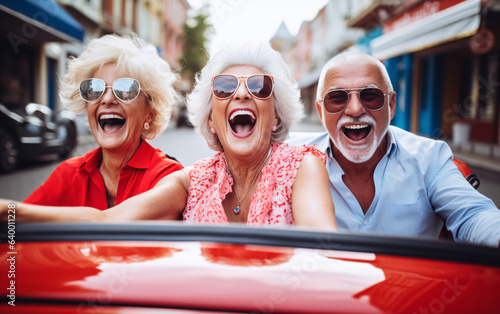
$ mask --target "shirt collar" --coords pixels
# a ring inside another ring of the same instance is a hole
[[[322,152],[330,158],[333,158],[333,151],[331,147],[331,141],[328,132],[325,132],[321,140],[316,144],[315,148]]]
[[[144,140],[143,139],[137,150],[132,157],[127,163],[126,166],[128,166],[139,169],[148,169],[151,158],[155,150],[151,145]],[[87,172],[91,173],[98,168],[100,162],[102,157],[102,148],[100,147],[91,151],[84,156],[84,159],[80,168],[84,168]]]
[[[388,155],[388,158],[391,158],[394,154],[397,149],[397,143],[395,139],[394,131],[393,129],[394,127],[390,125],[388,128],[387,137],[387,142],[386,155]]]
[[[150,164],[151,157],[155,151],[155,149],[148,143],[144,140],[143,139],[139,147],[127,164],[127,166],[128,166],[139,169],[147,169],[149,166],[149,162]]]
[[[83,160],[80,169],[84,169],[89,173],[91,173],[98,168],[101,159],[102,153],[102,148],[99,147],[92,150],[88,153],[83,156]]]

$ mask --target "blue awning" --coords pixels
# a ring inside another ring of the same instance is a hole
[[[38,41],[52,41],[81,42],[84,38],[84,28],[75,20],[60,6],[52,0],[2,0],[0,3],[0,17],[3,25],[2,30],[5,31],[7,26],[10,32],[14,33],[27,39],[32,39]]]

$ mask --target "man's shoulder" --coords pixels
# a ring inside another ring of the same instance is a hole
[[[447,145],[445,142],[413,133],[409,131],[404,130],[395,126],[389,126],[389,131],[394,138],[398,145],[409,145],[409,146],[420,143],[423,143],[427,145],[432,144]]]
[[[452,152],[448,144],[443,141],[430,138],[412,133],[394,126],[390,126],[389,131],[392,137],[392,141],[396,146],[397,154],[400,158],[407,159],[415,159],[425,163],[441,163],[452,157]]]

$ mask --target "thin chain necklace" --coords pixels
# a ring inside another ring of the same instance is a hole
[[[238,200],[238,204],[236,208],[232,212],[237,215],[240,213],[240,208],[242,200],[244,199],[255,182],[257,178],[261,172],[271,153],[272,147],[273,146],[271,146],[266,157],[259,170],[255,176],[253,180],[241,199],[239,198],[235,187],[233,189],[235,193]],[[226,165],[226,169],[228,173],[230,173],[229,168],[224,155],[224,160]],[[234,181],[234,176],[233,179]]]

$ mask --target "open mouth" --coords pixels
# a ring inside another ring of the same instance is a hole
[[[101,128],[106,132],[113,132],[117,131],[122,128],[126,121],[127,120],[123,117],[119,115],[115,114],[103,114],[99,117],[98,122]]]
[[[362,140],[368,136],[372,128],[372,126],[371,125],[363,124],[357,124],[353,125],[347,125],[343,127],[342,128],[343,133],[350,139],[354,141],[358,141]]]
[[[236,110],[230,115],[229,122],[231,128],[234,133],[240,135],[247,135],[252,131],[254,127],[256,122],[256,118],[253,112],[248,110]]]

